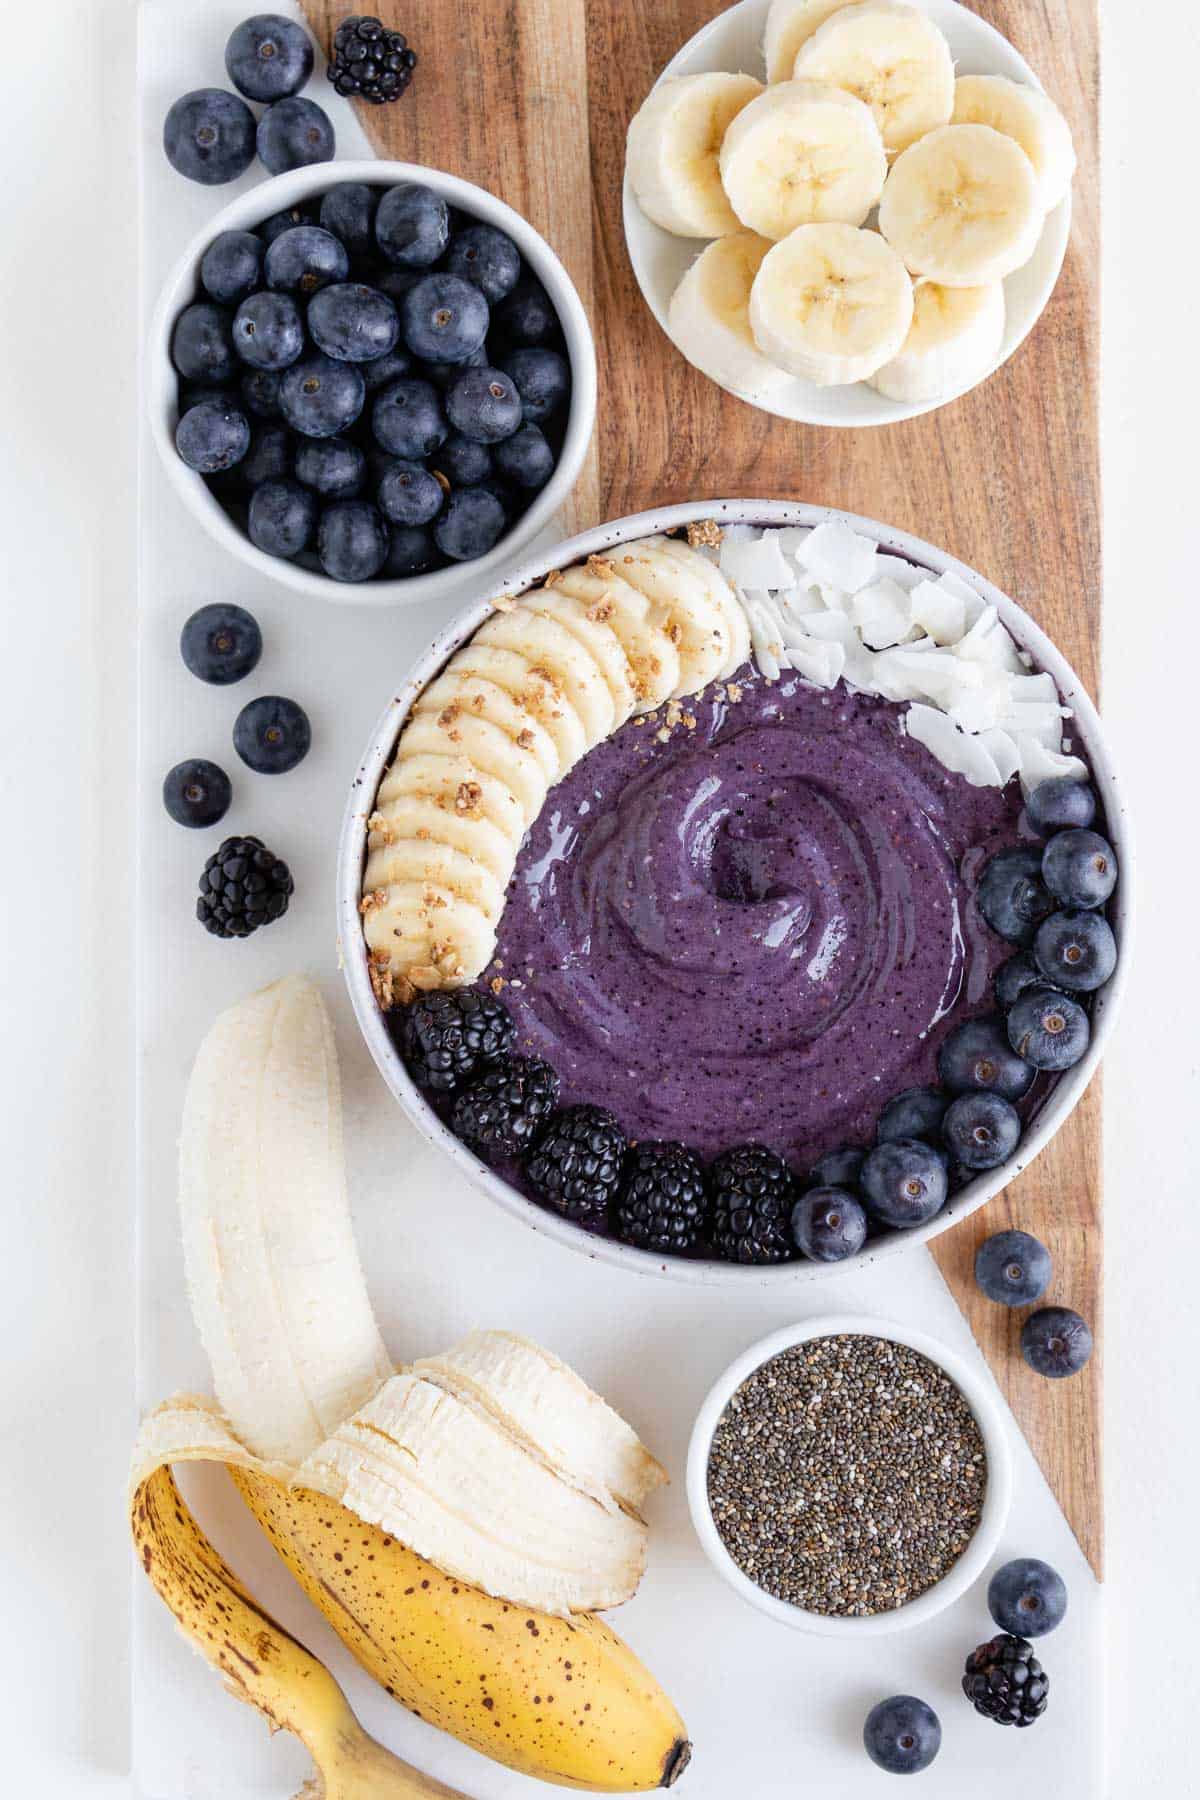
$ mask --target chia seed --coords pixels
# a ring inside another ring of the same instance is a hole
[[[706,1486],[713,1519],[727,1550],[745,1575],[768,1594],[805,1610],[827,1615],[865,1617],[894,1610],[919,1596],[943,1577],[965,1550],[979,1524],[987,1480],[986,1453],[977,1422],[960,1390],[939,1366],[908,1346],[865,1335],[847,1334],[804,1342],[767,1361],[737,1389],[717,1424],[709,1455]]]

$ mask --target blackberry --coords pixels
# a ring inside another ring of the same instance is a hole
[[[767,1265],[784,1262],[794,1253],[789,1220],[796,1197],[791,1173],[780,1157],[760,1146],[751,1144],[731,1149],[717,1157],[708,1172],[712,1193],[712,1244],[718,1256],[732,1262]]]
[[[341,96],[360,98],[372,104],[383,104],[400,99],[410,82],[418,58],[403,33],[386,29],[377,17],[352,15],[343,21],[333,38],[333,55],[327,70],[327,77]]]
[[[696,1154],[679,1142],[648,1142],[637,1145],[628,1159],[627,1178],[614,1212],[618,1234],[627,1242],[648,1250],[681,1253],[697,1248],[707,1231],[709,1205],[704,1170]]]
[[[559,1112],[542,1135],[526,1164],[526,1175],[540,1197],[561,1214],[578,1223],[605,1225],[609,1206],[619,1185],[628,1141],[613,1114],[594,1105],[578,1105]]]
[[[979,1713],[1002,1724],[1023,1727],[1033,1724],[1047,1709],[1049,1681],[1028,1640],[1008,1634],[1001,1634],[974,1649],[966,1660],[962,1685],[964,1693]]]
[[[410,1074],[417,1085],[435,1092],[451,1092],[463,1084],[481,1064],[503,1055],[512,1047],[516,1029],[506,1007],[493,996],[468,990],[422,994],[404,1013],[401,1028],[401,1051]]]
[[[560,1084],[557,1075],[543,1060],[505,1053],[486,1065],[476,1080],[456,1098],[451,1119],[454,1132],[480,1155],[517,1157],[528,1149],[557,1104]]]
[[[246,938],[261,926],[283,917],[295,885],[287,865],[254,836],[227,838],[206,862],[200,881],[200,893],[196,906],[196,916],[209,932],[221,938]]]

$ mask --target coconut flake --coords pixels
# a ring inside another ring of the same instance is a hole
[[[1003,786],[998,766],[981,739],[960,730],[946,714],[935,708],[917,704],[910,707],[904,718],[908,735],[924,745],[950,772],[961,773],[973,786]]]
[[[731,582],[745,590],[775,590],[797,585],[796,570],[783,559],[775,533],[768,533],[756,541],[726,540],[721,545],[721,568]]]
[[[989,752],[997,766],[1001,785],[1005,786],[1020,769],[1020,751],[1014,738],[1004,730],[995,728],[980,733],[980,741]]]
[[[1087,766],[1076,757],[1051,751],[1036,737],[1017,738],[1017,747],[1020,757],[1020,777],[1023,794],[1027,799],[1032,790],[1045,781],[1058,778],[1084,781],[1087,777]]]
[[[853,595],[873,580],[876,572],[877,544],[840,523],[829,521],[816,527],[799,550],[798,561],[817,580]]]
[[[851,619],[859,629],[864,643],[873,649],[880,650],[902,643],[912,632],[913,614],[908,593],[889,579],[883,578],[860,590],[853,600],[850,609]]]
[[[923,627],[938,644],[945,645],[956,643],[963,637],[966,629],[966,611],[964,601],[960,596],[949,591],[939,582],[924,580],[912,590],[911,607],[913,620]]]
[[[749,627],[754,656],[765,679],[771,683],[778,681],[781,671],[780,658],[785,651],[777,618],[773,616],[774,610],[767,596],[745,592],[742,597]]]
[[[812,638],[805,640],[798,638],[789,639],[788,652],[791,666],[805,679],[819,688],[826,689],[833,688],[842,677],[846,666],[846,649],[841,643]]]
[[[878,551],[876,561],[876,572],[879,577],[886,577],[896,582],[900,586],[910,591],[923,581],[929,578],[925,570],[902,557],[888,552]]]

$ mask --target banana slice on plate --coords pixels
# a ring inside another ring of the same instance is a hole
[[[1069,126],[1055,103],[1043,91],[1003,76],[961,76],[956,82],[952,123],[984,124],[1015,140],[1029,157],[1037,177],[1039,201],[1043,211],[1049,211],[1065,197],[1071,186],[1076,166],[1076,156]]]
[[[548,786],[557,781],[561,773],[557,751],[553,739],[537,719],[504,688],[488,678],[466,672],[454,661],[421,693],[414,705],[414,713],[431,712],[450,716],[464,712],[486,720],[500,728],[522,748],[531,751],[540,765]]]
[[[644,593],[622,579],[611,560],[593,556],[584,569],[576,565],[565,569],[555,579],[555,587],[586,605],[589,615],[608,624],[622,645],[632,670],[639,713],[655,709],[672,694],[680,678],[680,653]]]
[[[889,174],[879,209],[879,230],[911,270],[945,286],[973,287],[1003,279],[1028,262],[1038,243],[1044,218],[1033,164],[1015,140],[984,124],[956,124],[933,131],[898,157]]]
[[[813,224],[800,227],[772,249],[764,259],[751,289],[750,322],[758,347],[770,359],[821,386],[840,385],[866,378],[900,353],[913,319],[913,286],[900,255],[879,234],[844,224]]]
[[[478,768],[465,756],[407,750],[402,736],[395,761],[382,782],[377,795],[377,814],[386,818],[390,811],[408,801],[430,801],[440,811],[466,821],[487,820],[511,846],[514,858],[524,837],[525,825],[522,806],[508,784]]]
[[[797,54],[800,48],[831,15],[847,4],[847,0],[772,0],[768,13],[764,32],[763,51],[769,84],[791,79]]]
[[[751,647],[748,621],[743,606],[728,579],[716,564],[682,539],[656,535],[643,540],[643,547],[659,549],[704,585],[713,603],[719,607],[726,627],[727,647],[725,659],[717,673],[718,679],[729,679],[749,659]]]
[[[432,882],[418,881],[367,891],[361,903],[364,937],[370,951],[395,975],[406,977],[418,988],[459,985],[477,978],[487,966],[495,950],[495,931],[479,909],[450,890]]]
[[[691,364],[727,390],[753,404],[766,403],[786,386],[791,377],[759,352],[749,325],[749,298],[752,282],[772,242],[746,230],[714,240],[697,258],[678,285],[670,303],[667,325],[673,342]]]
[[[563,626],[590,655],[609,689],[614,705],[614,730],[623,724],[634,711],[638,700],[633,671],[623,646],[610,625],[601,619],[590,617],[590,607],[558,588],[552,576],[543,587],[531,591],[522,596],[520,607],[532,614],[546,617]]]
[[[545,668],[535,666],[518,652],[483,644],[473,638],[455,653],[451,665],[462,672],[482,676],[508,691],[545,729],[555,744],[561,773],[565,775],[586,752],[589,746],[582,722],[562,688]]]
[[[562,690],[581,721],[589,748],[604,739],[615,728],[616,710],[611,691],[593,657],[562,624],[531,609],[522,601],[508,610],[494,612],[476,632],[472,645],[511,650],[525,657],[533,668],[543,671]]]
[[[498,920],[504,906],[505,886],[474,852],[432,839],[400,838],[381,845],[369,853],[363,877],[364,891],[371,892],[404,884],[433,883],[473,906],[494,926]]]
[[[373,854],[399,842],[413,840],[451,846],[479,861],[503,890],[511,876],[517,847],[505,833],[489,819],[480,815],[467,816],[426,794],[416,793],[398,798],[372,815],[368,833],[369,849],[367,887],[378,885],[370,876]]]
[[[740,229],[721,182],[719,154],[727,128],[738,112],[762,91],[762,84],[749,74],[714,72],[670,78],[657,84],[632,120],[627,133],[626,168],[633,191],[645,215],[665,230],[685,237],[712,238]]]
[[[730,124],[720,150],[720,175],[730,202],[743,225],[762,236],[778,241],[802,223],[833,221],[861,225],[880,198],[889,167],[876,119],[865,102],[845,90],[816,81],[792,80],[775,84],[749,103]]]
[[[913,322],[900,354],[868,378],[870,385],[885,396],[900,402],[919,403],[960,392],[990,372],[1000,350],[1005,324],[1004,286],[999,282],[972,288],[948,288],[924,279],[915,285]]]
[[[664,551],[665,538],[654,538],[614,547],[609,556],[624,580],[639,590],[658,608],[679,654],[680,674],[673,698],[696,693],[719,675],[729,656],[732,636],[723,609],[710,592],[707,583]],[[737,241],[729,238],[717,241],[710,249]]]
[[[498,726],[468,713],[445,709],[441,714],[415,712],[406,724],[400,738],[397,753],[400,758],[420,754],[462,755],[474,768],[495,777],[514,794],[522,809],[524,830],[534,821],[543,806],[548,785],[545,774],[532,750],[523,747]]]
[[[949,122],[954,106],[954,69],[949,47],[942,33],[925,13],[901,0],[865,0],[838,9],[803,43],[794,61],[794,78],[826,83],[848,90],[872,109],[888,154],[895,155],[932,130]]]

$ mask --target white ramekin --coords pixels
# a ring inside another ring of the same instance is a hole
[[[1074,1108],[1096,1070],[1111,1030],[1129,967],[1133,853],[1126,807],[1096,709],[1070,665],[1025,611],[982,577],[944,552],[898,529],[832,509],[793,502],[731,499],[669,505],[602,525],[543,552],[506,575],[484,596],[469,604],[433,642],[391,694],[351,785],[341,836],[337,885],[337,926],[345,976],[358,1022],[377,1066],[412,1122],[472,1181],[520,1222],[586,1255],[635,1271],[693,1284],[777,1288],[828,1279],[932,1240],[1007,1186],[1040,1152]],[[1122,872],[1111,914],[1119,946],[1118,966],[1111,980],[1095,997],[1090,1048],[1080,1063],[1063,1075],[1008,1163],[976,1177],[957,1192],[937,1216],[920,1227],[880,1234],[849,1265],[801,1260],[767,1268],[660,1255],[589,1233],[526,1198],[482,1163],[444,1126],[408,1075],[377,1006],[369,979],[359,908],[368,816],[400,730],[417,696],[492,611],[492,596],[519,594],[553,570],[635,538],[711,518],[726,524],[811,526],[838,519],[936,574],[952,571],[998,609],[999,616],[1038,667],[1051,673],[1073,715],[1069,731],[1088,759]]]
[[[714,1569],[742,1598],[780,1624],[822,1636],[857,1638],[889,1634],[925,1622],[964,1593],[984,1571],[998,1544],[1011,1502],[1012,1466],[1006,1422],[982,1375],[925,1333],[886,1319],[853,1315],[825,1315],[781,1329],[749,1347],[718,1377],[699,1410],[690,1441],[685,1475],[689,1511],[700,1543]],[[728,1553],[713,1519],[707,1492],[707,1469],[712,1438],[727,1404],[740,1385],[763,1364],[796,1344],[836,1335],[863,1335],[898,1343],[919,1352],[944,1371],[959,1389],[978,1423],[987,1458],[987,1480],[980,1522],[965,1551],[943,1578],[914,1599],[892,1611],[863,1618],[832,1616],[811,1612],[774,1597],[751,1581]]]
[[[577,291],[559,259],[532,226],[500,200],[465,180],[425,167],[389,161],[336,161],[310,166],[274,177],[232,201],[192,240],[166,280],[153,315],[148,343],[146,389],[151,431],[170,480],[188,508],[215,539],[256,572],[306,594],[336,602],[377,605],[409,604],[443,598],[505,564],[549,521],[566,500],[582,468],[593,431],[596,405],[596,362],[592,332]],[[202,254],[217,234],[230,229],[251,229],[279,211],[308,201],[335,186],[356,181],[387,187],[403,181],[418,181],[435,190],[451,205],[508,233],[547,292],[562,326],[572,374],[572,397],[561,454],[553,475],[523,515],[491,551],[475,560],[404,579],[343,583],[259,551],[225,512],[200,476],[183,463],[175,450],[174,433],[178,417],[176,375],[169,356],[174,319],[199,291],[198,269]]]

